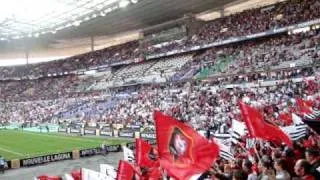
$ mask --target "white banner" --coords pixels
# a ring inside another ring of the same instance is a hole
[[[105,174],[91,170],[90,169],[82,168],[81,171],[81,176],[82,180],[113,180],[115,179]]]

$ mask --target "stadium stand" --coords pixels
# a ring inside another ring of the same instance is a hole
[[[297,111],[298,107],[297,97],[312,102],[312,109],[320,109],[319,92],[320,68],[320,29],[310,28],[307,32],[293,33],[288,31],[258,38],[253,38],[233,43],[222,44],[214,47],[204,45],[216,42],[282,28],[292,25],[320,18],[320,0],[289,0],[271,6],[248,10],[232,15],[220,18],[206,24],[194,36],[156,46],[143,47],[136,41],[52,62],[32,65],[0,68],[0,102],[0,122],[5,123],[20,123],[25,122],[36,124],[48,122],[61,124],[65,123],[70,125],[74,122],[117,124],[147,128],[154,125],[153,118],[153,110],[159,110],[189,125],[196,130],[212,130],[216,133],[231,133],[232,120],[244,121],[239,106],[239,100],[257,109],[267,121],[278,126],[285,126],[289,124],[280,119],[281,114]],[[276,179],[272,176],[283,176],[282,162],[278,158],[283,157],[286,161],[285,165],[293,164],[299,159],[304,157],[304,151],[308,148],[319,149],[319,136],[310,130],[307,136],[294,143],[295,158],[286,154],[292,147],[271,148],[265,144],[258,145],[257,160],[247,164],[247,152],[243,151],[243,144],[234,146],[233,153],[235,157],[231,169],[246,171],[247,175],[259,176],[263,179]],[[230,179],[242,174],[236,172],[232,173],[225,168],[224,174],[211,170],[209,174]],[[109,65],[110,69],[93,74],[77,74],[80,70],[87,71],[91,68]],[[303,177],[307,175],[319,177],[319,172],[294,173],[293,166],[286,169],[286,174]],[[273,161],[277,164],[272,174],[267,173]],[[228,163],[220,159],[216,162],[223,167]],[[203,47],[184,52],[180,52],[196,46]],[[280,154],[277,159],[271,156],[271,152]],[[162,53],[164,57],[156,56]],[[297,114],[304,117],[304,114]]]

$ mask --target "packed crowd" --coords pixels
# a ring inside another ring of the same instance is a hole
[[[309,138],[304,139],[295,143],[293,148],[289,148],[285,146],[280,147],[275,146],[271,146],[267,143],[257,143],[254,148],[254,152],[250,153],[244,148],[239,145],[235,148],[236,159],[232,161],[226,161],[222,159],[218,160],[212,168],[211,170],[203,174],[199,179],[208,179],[230,180],[228,179],[239,180],[289,180],[293,179],[298,180],[316,180],[320,178],[320,173],[319,168],[320,164],[319,145],[319,135],[311,134]]]
[[[249,74],[241,76],[229,76],[202,82],[203,81],[195,81],[176,83],[168,83],[156,85],[140,85],[113,89],[107,92],[85,93],[78,96],[44,100],[20,102],[7,102],[2,104],[1,111],[2,120],[19,122],[28,121],[62,121],[68,119],[80,119],[84,121],[99,121],[109,123],[119,123],[131,125],[149,125],[153,108],[158,108],[173,116],[183,120],[191,122],[195,128],[204,128],[209,124],[230,121],[234,118],[234,113],[238,112],[236,107],[237,98],[246,94],[245,98],[251,97],[251,99],[259,104],[281,105],[281,103],[287,103],[297,93],[297,95],[303,95],[304,83],[297,84],[288,82],[282,85],[284,79],[300,79],[319,74],[319,68],[304,68],[293,70],[284,70],[276,72],[266,73],[265,72]],[[260,81],[279,81],[280,85],[270,87],[252,88],[246,89],[238,88],[226,89],[230,84],[249,83],[257,83]],[[281,110],[286,109],[284,104]]]
[[[248,35],[275,29],[311,20],[318,19],[320,16],[319,12],[320,2],[316,0],[290,0],[288,1],[282,2],[271,6],[248,10],[228,16],[217,19],[204,25],[204,27],[200,29],[198,33],[191,38],[183,39],[180,41],[176,41],[168,42],[167,45],[157,48],[152,48],[152,51],[149,51],[148,54],[164,53],[170,51],[184,49],[197,45],[201,45],[246,35]]]
[[[290,67],[290,64],[300,65],[320,61],[320,35],[318,31],[311,31],[306,33],[289,36],[290,35],[283,35],[255,40],[244,43],[209,49],[204,52],[194,56],[194,60],[187,63],[182,67],[180,72],[178,72],[173,78],[173,80],[187,78],[189,78],[198,73],[202,74],[207,71],[207,75],[238,73],[238,72],[255,71],[261,69]],[[189,73],[189,77],[185,75]]]
[[[107,65],[129,60],[140,61],[144,59],[146,55],[161,53],[173,50],[181,50],[193,46],[226,39],[232,37],[251,34],[298,23],[316,19],[320,17],[319,11],[320,3],[318,0],[290,0],[272,6],[272,7],[249,10],[229,16],[218,19],[205,25],[199,32],[191,38],[185,38],[184,40],[180,41],[167,42],[166,45],[159,47],[152,47],[140,45],[138,41],[129,42],[124,44],[111,47],[105,49],[87,53],[56,61],[25,66],[5,67],[0,67],[0,79],[13,78],[20,78],[24,77],[35,78],[46,76],[49,74],[65,74],[80,69],[85,69],[89,67],[94,67],[102,65]],[[247,23],[243,23],[244,19]]]
[[[215,20],[213,22],[206,24],[204,28],[201,29],[196,39],[201,42],[200,44],[207,42],[212,42],[226,39],[232,37],[236,37],[265,31],[283,27],[290,25],[299,23],[319,18],[320,2],[316,0],[290,0],[268,7],[264,7],[257,9],[248,10],[243,12]]]
[[[262,70],[275,71],[278,69],[290,68],[310,65],[318,63],[320,59],[320,36],[319,31],[309,31],[311,32],[292,35],[282,35],[254,40],[221,47],[208,49],[203,52],[199,52],[195,54],[178,55],[170,58],[164,58],[136,64],[124,66],[122,68],[98,73],[93,76],[87,75],[67,75],[55,77],[43,77],[38,79],[28,80],[18,80],[2,81],[0,84],[0,101],[7,102],[46,100],[84,96],[94,94],[99,94],[107,89],[115,83],[144,80],[152,83],[155,78],[158,80],[163,79],[161,82],[168,80],[181,80],[195,78],[206,78],[212,76],[242,75]]]

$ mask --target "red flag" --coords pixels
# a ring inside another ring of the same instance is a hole
[[[310,104],[309,106],[307,102],[300,98],[296,98],[296,102],[297,102],[298,109],[303,115],[308,114],[314,113],[312,111],[311,105],[310,107]]]
[[[292,114],[290,113],[280,113],[279,118],[281,120],[284,122],[285,122],[286,125],[289,125],[293,123],[292,116]]]
[[[143,167],[148,167],[159,166],[158,161],[158,154],[155,148],[154,148],[147,142],[142,139],[136,139],[136,162],[138,166]]]
[[[136,162],[138,166],[143,170],[142,175],[144,179],[152,180],[153,179],[157,180],[160,178],[161,178],[160,166],[158,158],[158,153],[155,148],[154,148],[147,142],[141,139],[136,139]]]
[[[289,137],[277,126],[269,123],[265,121],[263,117],[259,112],[259,111],[247,105],[240,101],[239,106],[240,104],[240,109],[244,119],[250,135],[253,138],[260,138],[265,140],[270,141],[280,146],[282,142],[283,142],[289,146],[292,146],[292,143]]]
[[[77,171],[73,171],[72,170],[71,175],[74,179],[75,180],[81,180],[81,170],[75,170]]]
[[[210,169],[212,164],[219,155],[219,147],[214,143],[209,141],[187,125],[174,119],[174,118],[164,115],[161,112],[155,111],[154,115],[156,127],[156,131],[157,141],[159,156],[161,167],[167,171],[168,175],[177,179],[188,179],[194,175],[202,173]]]
[[[126,161],[120,160],[118,167],[117,178],[117,180],[130,180],[135,179],[137,172],[134,166],[133,165]]]

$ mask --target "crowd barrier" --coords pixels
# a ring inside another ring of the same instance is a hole
[[[117,145],[106,145],[105,148],[99,147],[90,148],[86,149],[80,149],[82,150],[75,149],[72,151],[59,153],[40,156],[33,157],[29,158],[19,159],[14,159],[10,161],[7,162],[8,168],[9,169],[15,169],[40,165],[53,162],[78,159],[89,157],[97,155],[106,155],[106,157],[109,153],[116,152],[120,152],[122,151],[121,144]],[[135,148],[135,142],[130,142],[125,144],[128,148],[133,149]],[[154,145],[157,142],[154,140],[146,139],[149,143]]]

